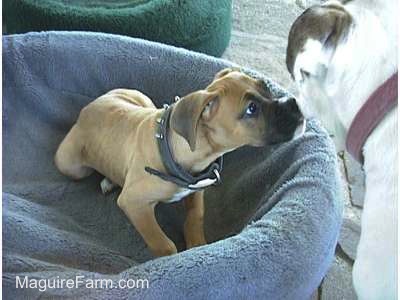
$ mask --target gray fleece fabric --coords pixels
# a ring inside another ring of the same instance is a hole
[[[116,204],[119,189],[106,196],[101,194],[99,184],[102,176],[95,174],[81,181],[73,181],[59,173],[52,162],[57,147],[76,119],[82,107],[109,90],[120,87],[137,89],[145,93],[158,105],[206,86],[217,71],[231,63],[189,51],[142,40],[114,35],[78,32],[43,32],[3,37],[3,295],[5,299],[67,298],[88,299],[308,299],[322,279],[332,260],[341,222],[342,204],[341,186],[334,147],[325,132],[316,121],[311,120],[303,137],[273,148],[257,148],[245,147],[226,155],[222,185],[207,189],[205,226],[208,245],[185,251],[182,228],[184,217],[182,203],[157,205],[157,218],[167,234],[174,240],[181,252],[170,257],[154,258],[137,232]],[[64,280],[84,276],[84,282],[70,288],[65,285],[59,288],[16,288],[16,275],[22,280],[46,279],[51,286]],[[148,288],[121,288],[120,279],[148,280]],[[115,285],[88,288],[91,279],[111,279]],[[262,78],[278,97],[286,93],[271,81],[259,74],[252,74]]]

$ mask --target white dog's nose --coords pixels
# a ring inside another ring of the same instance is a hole
[[[303,120],[301,122],[297,127],[294,133],[293,138],[294,139],[296,139],[300,137],[305,133],[306,127],[306,119],[303,118]]]

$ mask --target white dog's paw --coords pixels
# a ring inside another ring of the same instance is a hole
[[[107,178],[106,177],[101,181],[100,185],[102,193],[105,195],[113,190],[116,186],[116,184],[115,184]]]

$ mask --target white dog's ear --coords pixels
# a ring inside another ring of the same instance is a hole
[[[326,69],[337,45],[340,41],[346,37],[352,22],[352,17],[338,1],[329,1],[321,5],[312,6],[296,19],[292,26],[289,34],[286,59],[286,65],[293,78],[300,81],[302,77],[300,69],[316,76],[321,75],[318,70]]]

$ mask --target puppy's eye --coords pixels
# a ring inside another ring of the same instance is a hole
[[[258,104],[254,102],[250,102],[247,107],[245,112],[245,116],[250,117],[254,116],[258,113],[259,109]]]
[[[208,113],[211,109],[213,105],[215,100],[212,100],[208,102],[204,108],[203,113],[204,114]]]

